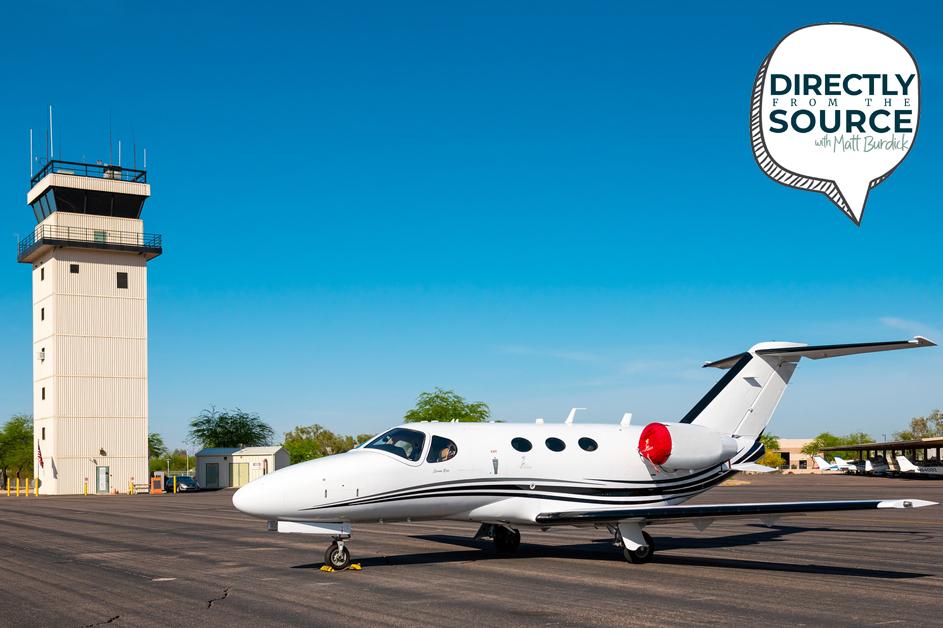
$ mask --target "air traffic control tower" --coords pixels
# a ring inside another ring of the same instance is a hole
[[[96,165],[53,160],[32,178],[27,198],[38,224],[33,233],[18,243],[18,262],[32,265],[32,293],[34,400],[34,475],[40,480],[39,494],[80,494],[87,480],[88,492],[126,491],[130,482],[147,483],[148,477],[147,262],[162,253],[162,236],[144,233],[141,212],[150,192],[145,171],[108,165]]]

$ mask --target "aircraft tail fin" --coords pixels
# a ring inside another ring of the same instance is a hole
[[[755,345],[746,352],[708,363],[703,366],[723,369],[727,372],[679,422],[704,425],[714,431],[740,438],[751,446],[767,426],[801,357],[817,359],[864,353],[931,346],[936,346],[933,342],[918,336],[912,340],[885,342],[813,346],[798,343],[784,342],[766,342]]]
[[[919,470],[917,466],[915,465],[904,456],[897,456],[896,458],[897,464],[901,472],[913,472]]]
[[[827,460],[820,456],[814,456],[814,460],[816,464],[820,470],[831,470],[835,466],[827,462]]]

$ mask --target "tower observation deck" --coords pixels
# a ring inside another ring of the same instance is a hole
[[[139,253],[149,260],[163,253],[161,235],[113,228],[96,228],[88,226],[91,222],[103,227],[107,221],[85,221],[55,216],[56,212],[115,218],[140,219],[144,202],[150,195],[150,186],[147,182],[146,171],[99,164],[88,164],[55,160],[47,163],[32,179],[27,198],[38,224],[35,230],[18,243],[18,262],[31,263],[52,248],[63,246]],[[114,228],[120,223],[110,223]]]
[[[17,261],[32,265],[34,412],[34,472],[43,494],[76,494],[84,491],[102,493],[126,490],[130,483],[146,483],[148,476],[147,262],[163,253],[161,235],[145,233],[141,215],[150,191],[146,171],[110,165],[55,161],[48,162],[31,180],[26,199],[38,224],[32,232],[18,243]]]

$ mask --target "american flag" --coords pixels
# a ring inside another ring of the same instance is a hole
[[[44,464],[39,441],[37,441],[38,462],[40,467],[44,469]]]

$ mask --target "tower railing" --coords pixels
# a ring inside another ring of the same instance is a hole
[[[90,164],[58,160],[51,160],[30,179],[30,187],[34,186],[47,175],[52,174],[75,175],[103,179],[143,183],[147,182],[146,171],[137,169],[105,164]]]
[[[160,252],[162,248],[162,235],[154,234],[98,229],[92,228],[51,225],[40,225],[28,236],[18,242],[18,257],[22,257],[43,244],[59,245],[78,244],[86,244],[94,248],[125,248],[139,250]]]

